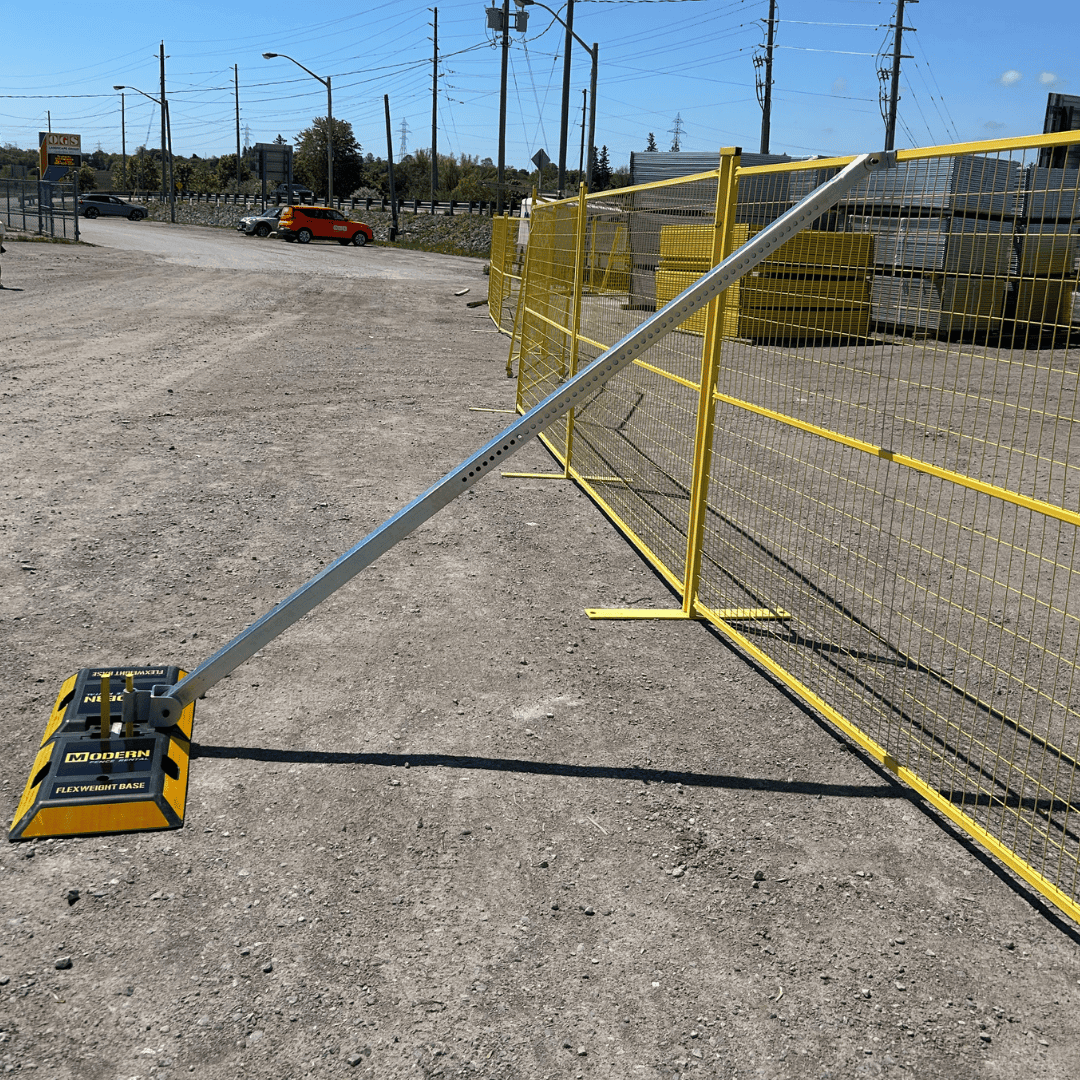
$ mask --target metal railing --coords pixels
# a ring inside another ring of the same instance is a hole
[[[542,436],[567,476],[582,485],[667,580],[680,600],[673,610],[593,609],[593,618],[704,618],[1074,919],[1080,922],[1080,690],[1080,576],[1075,561],[1080,520],[1080,182],[1077,172],[1043,168],[1046,149],[1080,141],[1075,132],[898,152],[896,169],[871,176],[753,271],[587,399]],[[518,406],[522,413],[848,162],[848,158],[742,169],[730,151],[714,173],[539,206],[533,214],[510,357],[518,366]],[[619,268],[598,285],[596,265]]]
[[[495,205],[493,201],[426,200],[398,197],[398,212],[442,216],[476,215],[494,217]],[[177,192],[176,202],[191,205],[232,205],[244,208],[261,207],[265,205],[281,205],[284,200],[269,194],[264,201],[262,195],[232,192],[201,193],[197,192]],[[335,196],[332,206],[345,213],[360,210],[390,212],[393,208],[388,197],[369,197],[343,198]],[[107,189],[106,193],[144,202],[165,203],[169,200],[158,191]],[[325,205],[317,196],[312,202],[317,205]]]

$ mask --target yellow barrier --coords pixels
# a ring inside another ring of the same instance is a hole
[[[1080,182],[1077,172],[1048,168],[1049,149],[1080,141],[1074,132],[900,152],[896,169],[873,175],[826,216],[604,386],[544,438],[566,475],[580,482],[669,582],[681,601],[672,611],[596,610],[593,617],[706,618],[1071,917],[1080,922],[1080,772],[1080,577],[1074,565],[1080,521]],[[528,409],[699,275],[845,164],[848,158],[742,169],[734,151],[723,151],[718,170],[688,178],[571,199],[535,208],[510,354],[518,363],[518,408]]]
[[[514,317],[520,289],[523,255],[517,243],[519,221],[505,214],[492,220],[492,241],[489,261],[488,306],[489,314],[496,326],[504,333],[511,334],[513,330]]]

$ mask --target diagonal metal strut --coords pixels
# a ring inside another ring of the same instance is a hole
[[[500,466],[527,441],[591,395],[598,388],[782,245],[811,224],[870,173],[896,166],[894,153],[862,154],[633,330],[510,426],[233,639],[173,686],[156,686],[150,702],[150,722],[155,726],[169,725],[174,709],[191,703],[458,496],[468,490],[490,470]]]

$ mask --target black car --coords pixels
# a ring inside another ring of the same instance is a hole
[[[127,202],[115,196],[101,193],[90,193],[79,196],[78,213],[84,217],[92,219],[101,216],[120,216],[125,217],[132,221],[139,221],[147,216],[147,208],[141,205]]]
[[[274,188],[273,195],[277,203],[285,202],[295,204],[311,203],[314,198],[314,193],[304,185],[295,183],[291,185],[291,200],[290,196],[290,185],[283,183]]]

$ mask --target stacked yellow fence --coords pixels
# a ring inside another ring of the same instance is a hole
[[[597,611],[599,617],[706,618],[1071,916],[1080,922],[1080,687],[1080,576],[1074,563],[1080,514],[1080,243],[1080,184],[1075,171],[1048,168],[1049,150],[1080,138],[1069,134],[899,152],[897,168],[871,177],[822,219],[615,378],[544,439],[568,475],[582,484],[673,586],[681,606],[665,612]],[[710,266],[845,164],[847,158],[744,169],[726,151],[716,172],[541,206],[534,212],[511,359],[518,359],[518,408],[527,409]],[[591,251],[598,221],[626,236],[624,280],[599,284]]]

